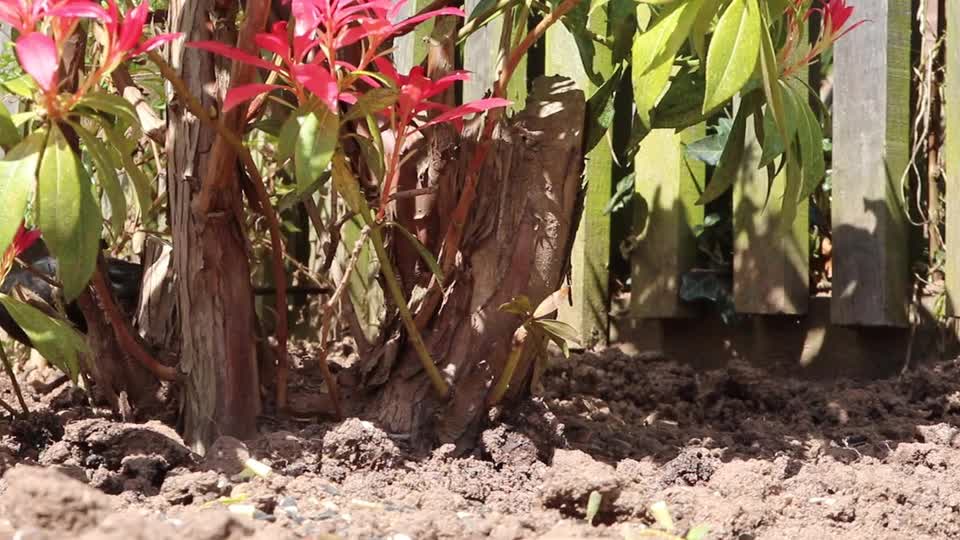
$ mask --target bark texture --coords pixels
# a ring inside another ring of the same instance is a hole
[[[168,113],[167,158],[169,200],[174,243],[174,267],[177,278],[177,296],[181,325],[181,370],[186,376],[181,423],[185,440],[200,453],[219,435],[230,435],[242,439],[254,434],[256,417],[260,408],[256,363],[253,302],[248,247],[240,217],[242,198],[236,177],[235,163],[231,162],[212,173],[224,175],[211,201],[210,212],[201,218],[190,210],[210,172],[211,153],[216,137],[215,130],[202,124],[173,98]],[[192,92],[208,110],[216,109],[230,79],[230,65],[202,51],[184,47],[185,42],[210,39],[235,44],[236,36],[229,21],[236,20],[236,3],[211,0],[170,0],[171,31],[183,32],[186,37],[173,43],[170,60]]]
[[[575,202],[580,187],[585,97],[568,78],[538,78],[524,110],[496,130],[494,146],[480,177],[477,200],[469,222],[455,274],[448,277],[448,289],[442,305],[424,333],[429,348],[454,390],[448,402],[440,402],[431,387],[414,352],[405,346],[395,362],[386,357],[367,374],[369,382],[384,381],[374,413],[389,432],[407,433],[426,444],[456,442],[462,449],[472,445],[485,417],[485,398],[503,368],[511,346],[511,339],[520,322],[517,316],[500,311],[498,307],[519,295],[527,295],[534,306],[560,287],[570,238],[573,233]],[[472,145],[445,137],[428,137],[427,149],[420,172],[422,182],[439,189],[430,209],[433,221],[448,219],[462,175],[472,153]],[[512,392],[529,380],[530,363],[514,374]],[[417,231],[433,230],[425,215],[416,215]],[[417,272],[405,273],[417,280]]]

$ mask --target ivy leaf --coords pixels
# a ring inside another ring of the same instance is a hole
[[[43,232],[44,240],[59,262],[59,275],[65,299],[70,301],[76,298],[87,284],[95,269],[99,246],[102,219],[98,205],[92,194],[90,180],[57,124],[52,124],[39,169],[36,203],[37,225]]]
[[[732,130],[733,120],[729,118],[720,118],[714,134],[703,138],[687,145],[686,146],[686,153],[690,156],[711,166],[717,166],[721,158]]]
[[[632,197],[635,191],[635,172],[631,172],[618,181],[615,193],[608,202],[603,211],[603,215],[609,215],[620,210],[625,207]]]
[[[11,242],[22,222],[28,201],[34,190],[38,165],[46,140],[46,132],[40,131],[30,135],[8,153],[0,163],[0,189],[4,202],[0,206],[0,254],[4,253]]]
[[[71,377],[71,380],[75,383],[79,374],[79,354],[89,352],[86,342],[80,334],[63,321],[52,318],[36,308],[7,295],[0,293],[0,302],[14,320],[24,331],[30,339],[33,345],[41,355]]]
[[[754,73],[760,51],[761,32],[765,31],[762,27],[760,10],[756,0],[732,0],[719,21],[707,54],[706,89],[703,110],[705,112],[725,103],[744,87]]]

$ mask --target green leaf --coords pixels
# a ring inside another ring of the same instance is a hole
[[[499,306],[499,310],[505,312],[515,314],[523,318],[526,318],[531,316],[534,310],[532,304],[527,296],[523,295],[512,298],[510,301]]]
[[[368,207],[360,188],[358,181],[349,166],[342,152],[336,152],[333,158],[332,177],[334,186],[337,191],[345,200],[350,210],[358,214],[362,214]]]
[[[800,144],[800,159],[802,166],[802,188],[799,193],[798,202],[805,199],[814,193],[826,174],[826,169],[823,146],[823,133],[819,120],[806,99],[806,92],[801,90],[799,96],[794,95],[794,99],[798,113],[798,136]]]
[[[0,103],[0,148],[7,149],[19,143],[22,137],[19,130],[15,124],[8,109]]]
[[[770,33],[767,29],[769,26],[765,17],[761,18],[761,45],[760,58],[762,81],[769,113],[774,121],[773,124],[782,141],[792,141],[792,132],[796,128],[792,126],[785,106],[779,79],[780,73],[777,56]]]
[[[401,236],[408,240],[418,253],[421,258],[436,278],[438,283],[441,288],[445,287],[443,274],[442,270],[433,254],[408,230],[398,223],[391,221],[385,221],[382,227],[390,227],[401,233]]]
[[[676,56],[677,52],[687,38],[691,27],[704,0],[689,0],[674,3],[664,10],[648,30],[636,37],[633,47],[632,68],[636,78],[652,70],[660,68],[665,61]]]
[[[795,152],[788,147],[785,169],[786,173],[786,183],[784,187],[784,191],[780,215],[779,232],[785,234],[792,230],[799,203],[799,197],[803,187],[803,171]]]
[[[689,530],[684,540],[705,540],[710,530],[708,526],[700,525],[694,527]]]
[[[652,127],[652,111],[660,101],[669,83],[675,57],[664,57],[660,64],[649,71],[638,75],[635,71],[632,80],[637,115],[643,124],[648,127]]]
[[[86,342],[80,334],[63,321],[52,318],[36,308],[7,295],[0,293],[0,302],[10,315],[25,332],[38,352],[57,367],[70,376],[71,380],[75,383],[79,374],[80,361],[78,354],[89,352]]]
[[[723,0],[705,0],[704,4],[701,8],[691,28],[691,39],[694,50],[699,58],[704,62],[706,59],[706,35],[710,32],[712,24],[718,13]]]
[[[34,92],[37,88],[31,77],[27,75],[23,75],[14,79],[3,82],[2,85],[8,91],[22,98],[28,99],[32,99]]]
[[[371,115],[391,106],[397,101],[399,94],[398,90],[384,87],[372,89],[363,94],[358,98],[357,103],[352,106],[344,118],[344,122],[359,119]]]
[[[529,323],[533,326],[543,331],[548,336],[558,338],[579,346],[579,337],[578,333],[573,327],[566,323],[553,319],[539,319]]]
[[[0,163],[0,193],[4,199],[0,207],[0,254],[4,253],[12,241],[24,218],[24,214],[30,197],[34,190],[38,165],[46,140],[46,131],[39,131],[30,135],[8,153]]]
[[[466,21],[470,21],[479,17],[484,14],[495,6],[497,2],[496,0],[480,0],[471,12]]]
[[[302,115],[297,111],[293,111],[283,123],[278,134],[277,149],[276,158],[278,163],[282,164],[292,157],[297,140],[298,133],[300,129],[300,118]]]
[[[586,137],[584,153],[589,153],[603,138],[612,124],[615,114],[615,102],[616,90],[619,86],[622,75],[622,70],[618,68],[593,94],[587,102],[587,114]]]
[[[115,166],[115,159],[119,159],[121,165],[133,185],[142,217],[146,217],[149,213],[153,206],[154,194],[151,181],[136,163],[131,154],[123,149],[124,144],[123,137],[116,132],[107,124],[103,123],[102,128],[111,146],[116,149],[116,152],[106,151],[104,157]]]
[[[329,172],[326,172],[304,191],[295,189],[290,191],[282,196],[277,206],[279,211],[283,212],[290,209],[304,200],[310,197],[324,185],[330,178]]]
[[[608,202],[603,211],[603,215],[609,215],[625,207],[627,203],[631,200],[635,191],[635,172],[631,172],[618,181],[615,193]]]
[[[59,127],[53,123],[40,164],[36,202],[37,225],[43,232],[45,242],[59,261],[59,276],[66,300],[71,301],[76,298],[87,284],[96,267],[101,229],[101,217],[98,205],[92,194],[90,180]]]
[[[377,149],[373,142],[365,137],[358,136],[354,138],[360,148],[364,161],[374,178],[378,179],[382,179],[385,173],[384,168],[383,155]]]
[[[759,98],[758,93],[750,93],[742,102],[732,125],[729,137],[719,162],[706,188],[698,200],[697,204],[706,204],[718,198],[732,186],[744,156],[747,121],[756,108]]]
[[[84,107],[113,116],[120,120],[124,125],[139,126],[139,119],[132,104],[122,97],[104,92],[93,92],[86,95],[78,101],[77,106]]]
[[[326,109],[309,114],[296,117],[299,124],[299,128],[294,147],[294,164],[295,176],[298,189],[305,190],[326,170],[329,165],[338,141],[339,122],[337,116]]]
[[[718,122],[716,133],[703,138],[687,145],[685,149],[687,155],[714,167],[718,165],[732,129],[733,120],[728,118],[721,118]]]
[[[124,191],[106,148],[101,140],[77,122],[71,122],[71,125],[82,141],[91,157],[96,168],[98,183],[110,202],[111,214],[111,224],[115,235],[121,236],[124,230],[127,213],[127,203]]]
[[[762,32],[760,11],[756,0],[732,0],[718,23],[707,54],[706,89],[703,110],[708,111],[725,103],[744,87],[751,77],[755,70],[760,51],[761,32]]]

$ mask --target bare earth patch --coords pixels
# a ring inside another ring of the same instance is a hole
[[[160,423],[124,424],[88,407],[77,393],[27,397],[36,411],[32,418],[0,423],[0,538],[158,538],[163,539],[318,538],[626,538],[654,522],[648,507],[657,500],[666,501],[681,530],[701,523],[710,527],[709,539],[924,539],[960,537],[960,364],[950,361],[919,369],[899,380],[815,382],[778,378],[743,364],[701,374],[667,360],[640,360],[612,350],[553,361],[544,378],[544,395],[487,429],[473,455],[454,457],[452,447],[439,447],[428,455],[414,455],[403,438],[357,418],[329,425],[267,418],[256,441],[222,438],[203,459],[189,451],[172,428]],[[271,466],[273,472],[263,478],[240,475],[249,456]],[[603,495],[593,526],[584,518],[591,492]],[[14,402],[6,385],[2,398]]]

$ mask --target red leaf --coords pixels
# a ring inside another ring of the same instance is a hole
[[[18,38],[16,42],[16,50],[19,62],[22,67],[37,83],[44,91],[49,92],[55,90],[58,82],[57,72],[59,64],[58,54],[53,39],[41,33],[31,32]]]
[[[230,89],[226,94],[223,106],[223,111],[227,112],[240,104],[255,98],[260,95],[264,94],[276,89],[284,88],[283,86],[272,84],[265,84],[255,83],[238,86]]]
[[[134,50],[130,56],[134,56],[148,52],[158,48],[166,43],[173,41],[179,38],[184,34],[180,33],[170,33],[168,34],[161,34],[149,39]]]
[[[488,98],[479,100],[459,106],[439,115],[423,125],[418,129],[422,129],[432,125],[454,121],[456,121],[470,114],[482,112],[495,108],[504,107],[511,105],[510,101],[500,98]]]
[[[301,84],[328,106],[332,112],[336,113],[339,93],[339,89],[337,81],[327,70],[320,66],[315,64],[304,64],[292,66],[292,74],[297,82]]]
[[[279,67],[261,58],[234,47],[215,41],[196,41],[187,43],[188,47],[204,50],[234,60],[267,70],[276,71],[281,71]]]

